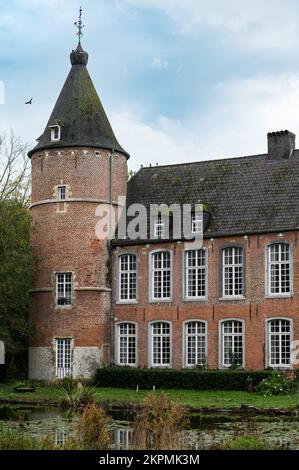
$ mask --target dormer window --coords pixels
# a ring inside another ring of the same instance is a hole
[[[193,212],[191,216],[191,224],[192,232],[193,234],[202,232],[202,213]]]
[[[58,199],[61,200],[65,200],[66,198],[66,186],[59,186],[58,189]]]
[[[163,238],[165,233],[165,225],[164,220],[161,214],[161,213],[155,218],[154,223],[154,236],[157,238]]]
[[[51,132],[51,141],[59,141],[61,138],[61,127],[58,125],[52,125],[54,126],[50,126]]]

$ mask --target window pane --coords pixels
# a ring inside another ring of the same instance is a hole
[[[193,366],[198,365],[202,366],[206,365],[206,326],[204,322],[191,322],[186,324],[185,332],[186,336],[186,366]]]
[[[160,252],[152,254],[153,276],[153,299],[169,299],[171,296],[171,256],[169,252]]]
[[[119,362],[122,365],[136,365],[136,328],[135,324],[128,323],[118,324],[118,344],[119,352],[118,350]]]
[[[56,378],[62,379],[67,376],[71,375],[72,362],[71,351],[71,339],[57,339],[56,342]]]
[[[231,247],[223,250],[223,290],[224,296],[239,296],[243,295],[243,249],[238,247]]]
[[[129,301],[136,300],[137,296],[137,260],[135,255],[124,255],[119,258],[119,297],[121,301]]]
[[[206,254],[205,250],[195,250],[186,252],[186,257],[185,255],[186,263],[186,293],[187,297],[195,298],[200,297],[205,297],[206,293],[206,273],[205,258]]]
[[[156,366],[166,366],[170,365],[171,359],[171,335],[170,324],[163,322],[158,322],[151,325],[152,333],[152,364]]]
[[[289,366],[291,361],[291,322],[288,320],[273,320],[268,323],[268,330],[269,352],[269,366],[275,367],[282,367]]]
[[[230,321],[222,322],[222,365],[228,367],[234,364],[241,366],[243,365],[243,326],[242,322],[234,320]]]
[[[57,301],[57,305],[71,305],[72,303],[72,274],[70,273],[58,273],[60,274],[56,274],[56,283]]]
[[[283,243],[281,244],[276,244],[269,246],[268,250],[269,252],[269,263],[268,267],[269,285],[269,293],[278,295],[283,294],[287,294],[291,292],[291,282],[290,259],[290,245]]]

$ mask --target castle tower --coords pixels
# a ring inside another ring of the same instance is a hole
[[[87,70],[88,55],[81,46],[82,24],[80,11],[79,28],[79,43],[77,49],[71,53],[71,69],[46,127],[35,148],[28,153],[32,163],[32,246],[35,257],[34,272],[34,282],[31,292],[31,310],[30,317],[33,327],[29,351],[29,378],[49,380],[72,374],[76,378],[90,378],[98,366],[110,363],[111,317],[111,295],[109,249],[108,242],[97,238],[95,231],[99,218],[95,213],[101,204],[117,204],[118,196],[126,196],[128,155],[118,143]]]

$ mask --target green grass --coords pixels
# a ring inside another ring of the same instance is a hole
[[[169,389],[164,392],[173,400],[189,407],[198,408],[206,407],[213,408],[232,408],[244,405],[265,409],[270,408],[279,408],[284,409],[299,406],[299,392],[289,396],[281,396],[265,397],[261,394],[236,391],[216,391],[174,390]],[[45,403],[58,403],[64,398],[63,392],[54,386],[49,386],[37,387],[35,392],[27,393],[17,393],[12,390],[17,382],[9,382],[4,384],[0,384],[0,400],[16,400],[24,403],[28,402]],[[111,388],[93,388],[95,394],[95,398],[98,402],[111,401],[142,402],[151,391],[142,391],[137,392],[134,390]],[[157,394],[163,390],[157,390]]]
[[[33,401],[40,402],[58,402],[63,399],[63,392],[56,387],[52,386],[37,387],[35,392],[19,393],[14,391],[13,388],[19,383],[15,381],[10,381],[12,382],[0,383],[0,400],[17,400],[21,402],[29,402]]]
[[[207,407],[212,408],[229,408],[238,407],[242,405],[253,406],[259,408],[291,408],[299,405],[299,393],[290,396],[283,396],[265,397],[257,393],[252,393],[236,391],[214,391],[178,390],[166,390],[165,392],[173,401],[178,402],[190,407],[197,408]],[[120,401],[141,402],[148,395],[149,391],[135,391],[123,389],[101,388],[96,391],[96,398],[100,401],[109,399],[111,401]]]

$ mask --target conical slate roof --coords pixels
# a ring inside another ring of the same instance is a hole
[[[122,153],[129,158],[129,154],[120,146],[115,136],[104,109],[86,67],[88,60],[88,54],[83,50],[80,41],[77,49],[71,53],[71,59],[72,67],[58,99],[44,132],[38,139],[38,143],[35,148],[28,153],[29,158],[35,152],[41,150],[55,148],[83,146],[108,149],[114,150]],[[60,140],[51,141],[51,130],[50,126],[57,125],[61,125],[61,135]]]

